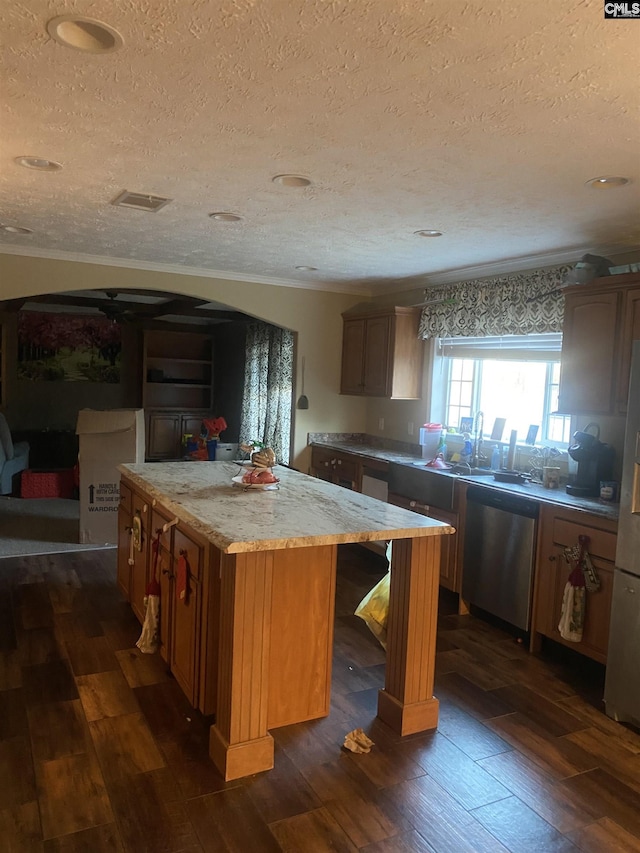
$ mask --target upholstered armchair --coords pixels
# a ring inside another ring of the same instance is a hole
[[[14,445],[9,427],[3,414],[0,413],[0,495],[12,494],[12,481],[13,475],[28,468],[29,460],[29,444],[25,442],[18,442]]]

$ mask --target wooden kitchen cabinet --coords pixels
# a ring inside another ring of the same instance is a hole
[[[131,554],[131,545],[132,495],[131,488],[121,483],[120,492],[120,501],[118,511],[118,535],[117,558],[117,584],[125,598],[129,599],[131,580],[131,565],[129,561]]]
[[[605,415],[626,412],[632,343],[640,334],[640,274],[628,274],[597,279],[588,285],[572,286],[564,289],[565,303],[559,396],[559,410],[570,414]]]
[[[630,373],[633,341],[640,339],[640,277],[637,287],[632,287],[624,293],[624,299],[622,310],[621,350],[620,355],[616,403],[618,412],[626,413],[628,404]]]
[[[145,614],[144,601],[147,585],[155,570],[160,584],[160,643],[158,651],[192,705],[207,715],[215,713],[217,692],[219,607],[219,551],[181,523],[176,524],[170,511],[127,483],[121,482],[121,496],[120,515],[124,536],[118,547],[118,585],[139,621],[143,623]],[[133,551],[134,566],[128,564],[131,521],[136,514],[142,518],[143,549]],[[178,593],[178,571],[181,558],[186,560],[188,572],[188,594],[182,600]],[[155,538],[158,542],[157,564],[153,545]]]
[[[457,591],[457,574],[456,567],[457,563],[458,531],[459,518],[457,513],[430,507],[420,502],[391,492],[388,497],[388,502],[394,505],[446,523],[456,529],[456,534],[441,537],[441,557],[439,581],[439,585],[453,591]]]
[[[146,424],[147,435],[146,450],[146,457],[147,461],[174,460],[182,459],[184,455],[183,436],[189,434],[197,437],[200,433],[203,418],[207,417],[208,413],[192,413],[161,411],[152,411],[147,413]]]
[[[136,518],[140,518],[141,534],[139,548],[135,544],[131,550],[133,557],[133,564],[131,568],[129,592],[129,599],[133,612],[141,623],[144,621],[145,611],[144,599],[149,578],[148,573],[150,530],[150,503],[146,497],[134,492],[132,494],[132,506],[131,521],[133,526]]]
[[[542,504],[541,508],[538,538],[538,552],[535,581],[532,626],[532,645],[534,649],[539,646],[539,635],[548,637],[601,663],[606,663],[611,605],[617,522],[568,508],[563,510],[556,506]],[[578,643],[567,641],[561,637],[558,629],[561,613],[563,592],[572,567],[564,560],[564,549],[578,544],[578,535],[585,535],[590,538],[587,548],[600,579],[600,590],[586,593],[585,621],[582,641]]]
[[[329,448],[312,447],[311,474],[318,478],[359,492],[361,488],[361,463],[358,457],[354,455],[333,450]]]
[[[340,394],[381,397],[395,399],[415,399],[420,398],[424,352],[423,341],[418,338],[419,311],[411,308],[394,307],[366,313],[344,312],[341,385]]]
[[[171,587],[169,596],[171,611],[169,634],[169,665],[173,675],[192,705],[198,705],[202,592],[201,586],[203,573],[205,569],[205,555],[208,550],[203,543],[177,526],[174,531],[172,555],[172,570]],[[180,597],[178,587],[179,565],[182,560],[186,563],[187,577],[187,589],[183,598]]]
[[[146,458],[150,461],[181,459],[183,455],[182,440],[184,434],[199,433],[202,419],[210,413],[212,404],[213,378],[212,339],[209,334],[171,331],[147,330],[144,334],[144,351],[142,396],[146,417]]]

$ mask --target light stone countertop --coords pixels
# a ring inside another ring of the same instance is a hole
[[[380,540],[413,538],[454,533],[454,528],[437,521],[278,465],[273,471],[280,480],[279,490],[245,489],[232,483],[232,478],[242,472],[239,465],[231,462],[181,462],[124,464],[117,469],[137,487],[225,553],[238,553]]]
[[[602,501],[597,498],[585,498],[568,495],[563,486],[557,490],[551,490],[531,482],[520,484],[497,482],[492,475],[469,475],[433,470],[429,474],[447,477],[453,477],[469,484],[479,485],[491,489],[532,498],[538,502],[567,507],[577,511],[584,512],[614,521],[618,520],[620,504]],[[364,459],[370,458],[418,468],[422,467],[426,462],[419,457],[411,454],[351,441],[337,441],[328,438],[322,441],[314,440],[313,446],[328,448],[358,455]]]

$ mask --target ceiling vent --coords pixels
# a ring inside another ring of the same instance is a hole
[[[110,203],[116,206],[120,206],[148,212],[156,212],[173,200],[171,199],[146,194],[130,192],[125,190]]]

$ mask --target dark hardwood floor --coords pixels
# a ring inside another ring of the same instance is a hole
[[[275,730],[276,766],[272,772],[225,784],[207,757],[208,722],[192,709],[158,657],[140,654],[134,645],[141,629],[115,588],[115,551],[100,551],[0,560],[0,850],[4,853],[141,853],[291,851],[302,853],[361,850],[365,853],[569,853],[627,853],[640,850],[640,736],[601,714],[602,668],[567,653],[531,657],[511,635],[472,616],[455,616],[454,602],[442,595],[438,639],[437,694],[441,702],[439,730],[401,739],[375,718],[377,689],[383,684],[384,652],[352,610],[384,571],[379,558],[358,546],[343,546],[340,555],[336,619],[332,709],[329,718]],[[370,754],[353,754],[341,748],[345,733],[362,726],[375,744]]]

